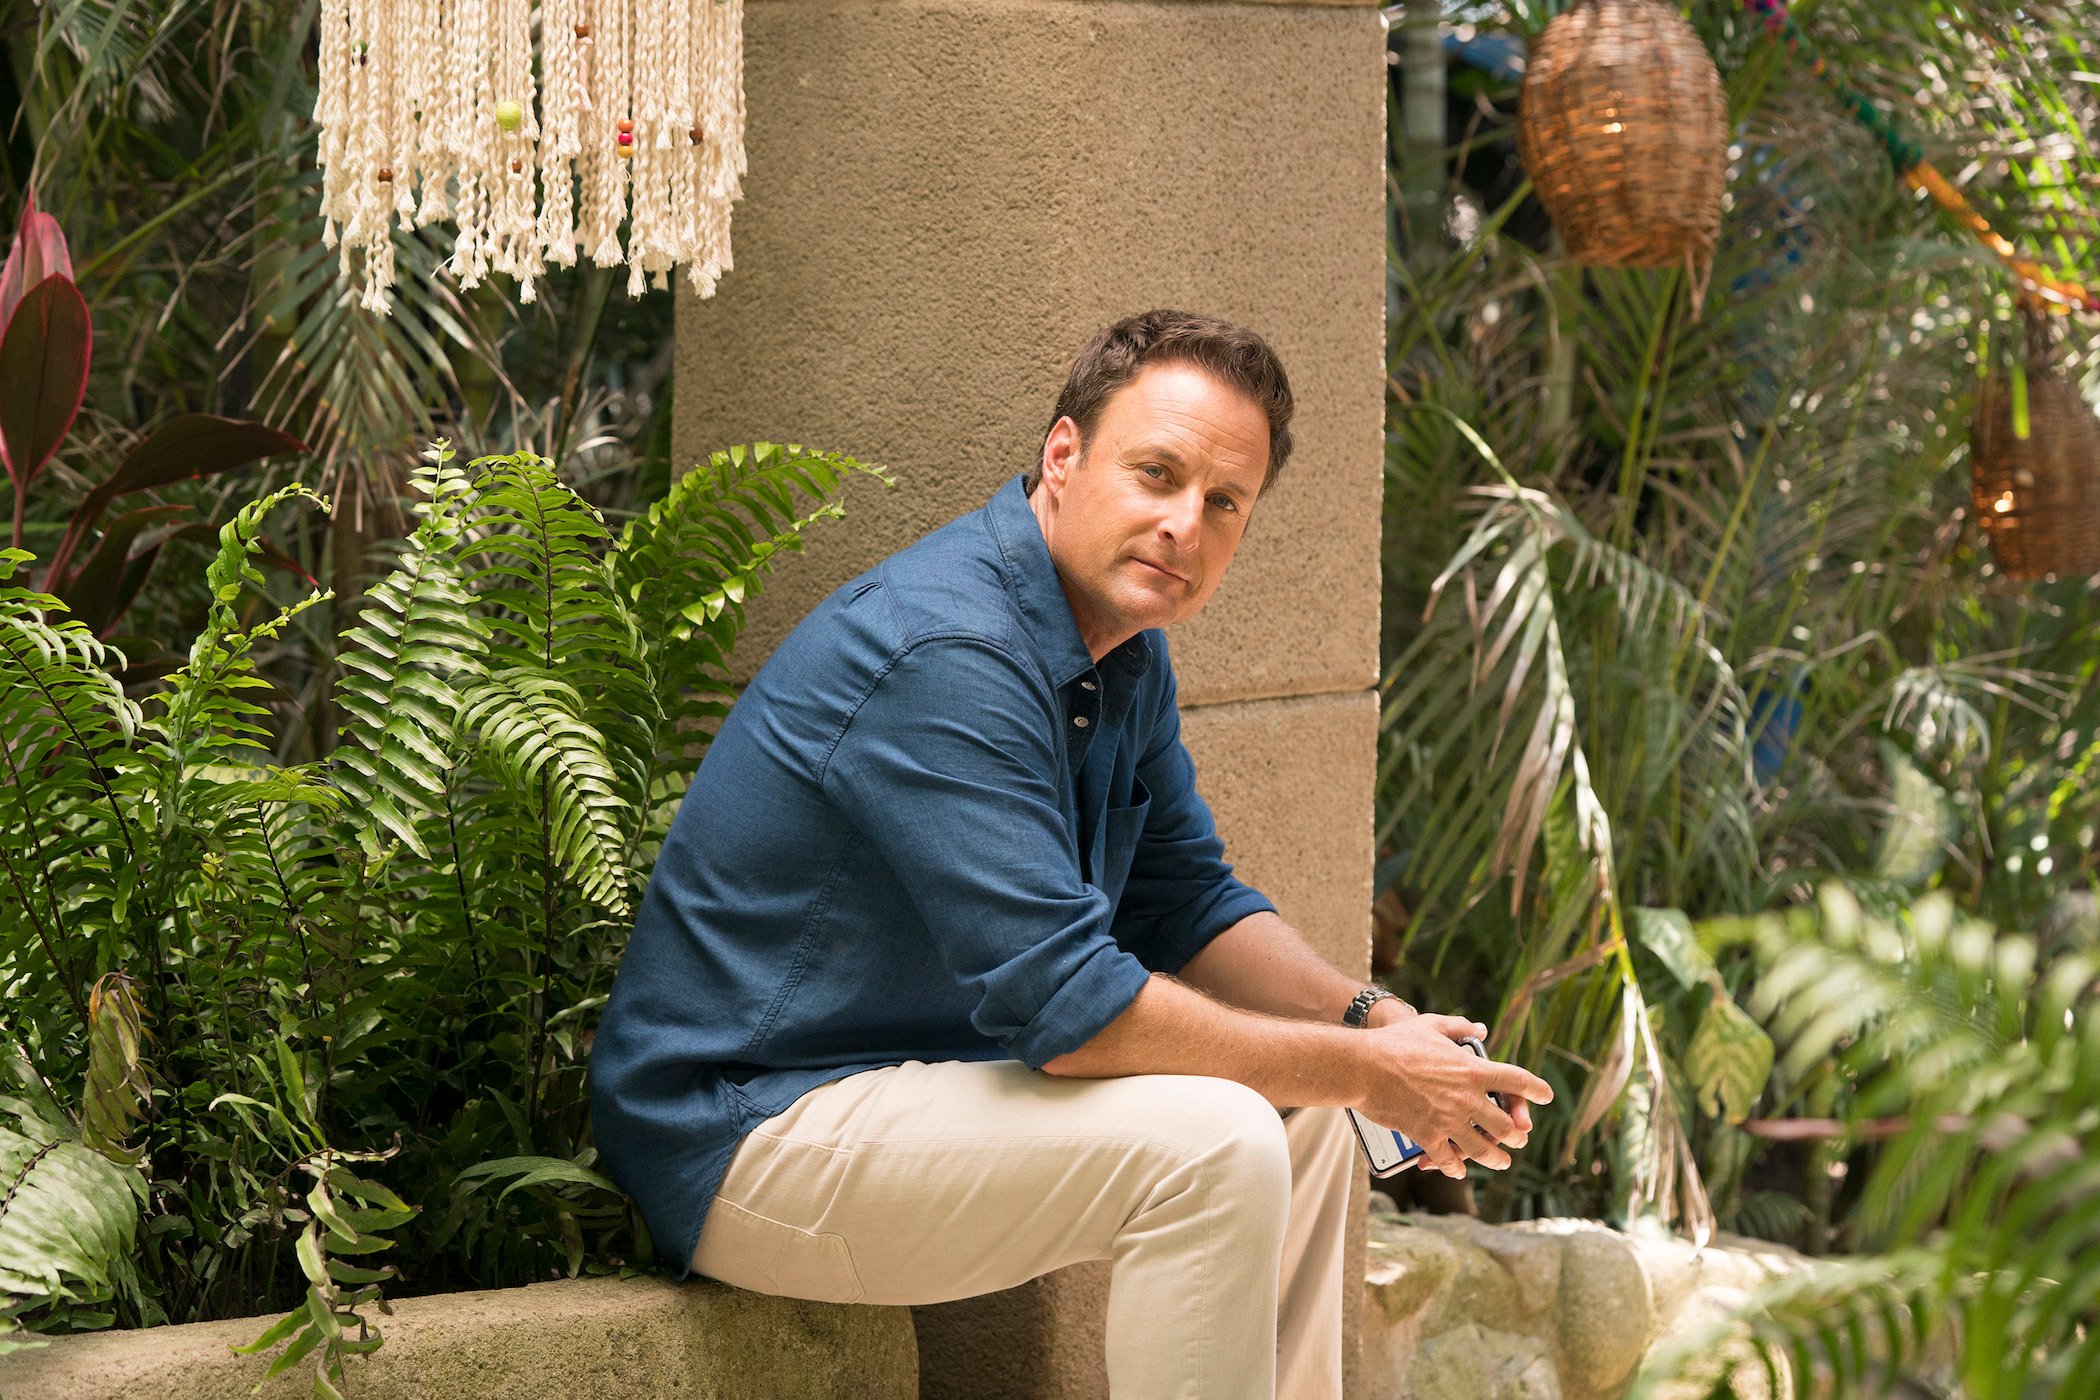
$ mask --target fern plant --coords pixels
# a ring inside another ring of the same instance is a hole
[[[269,641],[327,594],[277,600],[256,562],[271,513],[328,503],[295,486],[247,506],[224,528],[206,579],[211,608],[184,667],[141,706],[114,681],[123,659],[42,594],[0,585],[0,986],[0,1032],[14,1088],[0,1103],[0,1290],[20,1344],[32,1332],[281,1312],[254,1343],[331,1395],[348,1357],[379,1344],[369,1306],[385,1292],[509,1284],[561,1274],[648,1266],[654,1253],[636,1212],[593,1168],[583,1062],[648,865],[732,688],[728,665],[749,596],[814,522],[835,517],[844,479],[877,470],[832,454],[766,444],[716,455],[617,535],[544,459],[526,452],[459,465],[441,442],[417,477],[416,528],[339,641],[338,740],[329,759],[289,766],[270,761],[279,727],[296,722],[256,663]]]
[[[1838,1172],[1855,1180],[1848,1225],[1856,1255],[1783,1279],[1722,1325],[1678,1340],[1647,1369],[1644,1390],[1692,1373],[1711,1383],[1742,1367],[1838,1396],[1893,1394],[1902,1380],[1977,1400],[2091,1396],[2100,1385],[2100,1024],[2096,950],[1997,932],[1934,894],[1896,918],[1868,914],[1842,885],[1829,884],[1815,904],[1750,920],[1714,920],[1700,931],[1707,945],[1748,944],[1763,968],[1753,1005],[1783,1045],[1783,1066],[1798,1078],[1817,1065],[1832,1065],[1846,1086],[1838,1118],[1791,1120],[1795,1133],[1828,1140]]]

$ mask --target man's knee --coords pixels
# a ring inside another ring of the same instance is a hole
[[[1174,1079],[1172,1111],[1166,1115],[1181,1151],[1209,1177],[1230,1181],[1251,1201],[1288,1202],[1291,1179],[1290,1149],[1283,1121],[1276,1108],[1251,1088],[1234,1081],[1204,1076],[1181,1076]]]

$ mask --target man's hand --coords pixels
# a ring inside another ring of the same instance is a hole
[[[1397,1127],[1425,1148],[1425,1163],[1453,1177],[1463,1177],[1467,1157],[1495,1169],[1507,1168],[1511,1160],[1506,1149],[1524,1146],[1531,1124],[1528,1103],[1550,1104],[1554,1093],[1544,1081],[1519,1067],[1481,1059],[1456,1042],[1485,1035],[1485,1027],[1462,1017],[1416,1013],[1401,1007],[1364,1032],[1371,1070],[1357,1107],[1374,1121]],[[1501,1092],[1514,1108],[1506,1112],[1488,1098],[1489,1091]],[[1393,1005],[1381,1002],[1374,1011]]]
[[[1419,1015],[1414,1007],[1396,997],[1375,1001],[1367,1018],[1367,1026],[1374,1028],[1398,1023]],[[1534,1125],[1529,1102],[1518,1096],[1508,1110],[1519,1132],[1519,1140],[1505,1145],[1521,1149],[1528,1141],[1528,1136]],[[1477,1023],[1463,1023],[1462,1018],[1447,1018],[1449,1034],[1455,1043],[1471,1036],[1485,1040],[1485,1030]]]

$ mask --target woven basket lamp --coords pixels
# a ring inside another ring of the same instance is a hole
[[[2022,440],[2014,431],[2011,379],[1996,372],[1985,380],[1972,430],[1972,508],[1989,537],[1993,558],[2002,574],[2020,580],[2052,575],[2078,577],[2100,572],[2100,421],[2074,385],[2044,363],[2030,363],[2026,376],[2029,436]]]
[[[1521,93],[1517,139],[1522,162],[1571,257],[1590,265],[1651,268],[1685,264],[1692,270],[1695,292],[1702,288],[1719,234],[1728,153],[1725,97],[1719,72],[1699,37],[1673,6],[1656,0],[1579,0],[1548,24],[1529,56]]]

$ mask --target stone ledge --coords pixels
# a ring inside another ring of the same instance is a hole
[[[369,1358],[351,1360],[349,1393],[361,1400],[503,1400],[518,1396],[617,1397],[621,1400],[823,1400],[846,1395],[881,1400],[916,1400],[917,1356],[908,1309],[831,1305],[765,1297],[702,1281],[680,1285],[661,1278],[560,1280],[507,1290],[448,1294],[395,1302],[392,1318],[381,1318],[386,1344]],[[49,1346],[0,1359],[0,1395],[17,1400],[245,1400],[267,1369],[267,1358],[234,1355],[227,1347],[253,1339],[263,1323],[249,1319],[57,1338]],[[311,1372],[301,1366],[259,1391],[262,1400],[286,1400],[311,1394]]]
[[[1464,1216],[1398,1215],[1376,1195],[1369,1225],[1364,1341],[1368,1400],[1601,1400],[1621,1394],[1638,1366],[1660,1342],[1719,1320],[1772,1278],[1811,1262],[1781,1245],[1724,1235],[1697,1252],[1684,1240],[1634,1237],[1585,1220],[1545,1220],[1495,1227]]]

